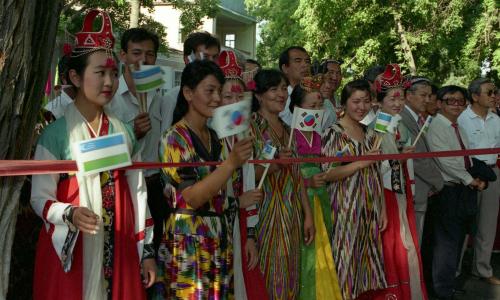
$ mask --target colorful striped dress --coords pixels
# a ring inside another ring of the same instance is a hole
[[[299,173],[297,167],[284,167],[279,171],[267,174],[263,184],[264,198],[259,209],[259,222],[257,226],[257,236],[259,248],[259,262],[260,268],[264,275],[266,286],[270,299],[297,299],[299,292],[300,245],[302,233],[301,211],[299,187]],[[288,140],[290,130],[284,123],[286,134],[280,139],[265,119],[259,113],[253,113],[252,118],[252,130],[255,137],[255,156],[259,157],[265,143],[269,141],[276,147],[285,147]]]
[[[163,296],[167,299],[233,299],[233,293],[231,284],[232,270],[232,240],[229,235],[226,212],[228,205],[227,199],[222,191],[207,202],[202,207],[195,210],[184,199],[181,192],[201,180],[214,170],[214,166],[201,166],[197,167],[179,167],[163,168],[164,181],[175,189],[170,205],[173,211],[165,225],[165,236],[160,247],[159,259],[163,262],[166,290]],[[211,141],[211,149],[206,149],[199,138],[189,128],[185,121],[181,120],[170,128],[163,136],[160,146],[160,157],[162,162],[171,162],[175,163],[190,162],[219,161],[221,157],[221,145],[215,132],[210,129]]]
[[[366,292],[381,289],[386,286],[381,245],[381,238],[379,230],[379,217],[383,195],[381,178],[377,163],[363,169],[350,176],[331,183],[327,189],[330,196],[333,222],[332,237],[333,258],[336,265],[341,290],[344,299],[354,299]],[[371,128],[366,128],[364,141],[360,142],[350,138],[338,122],[325,131],[322,138],[322,155],[327,156],[335,156],[336,152],[348,147],[347,154],[355,156],[363,155],[373,147],[376,137],[375,133]],[[339,164],[326,163],[322,166],[324,171]]]
[[[315,234],[313,242],[308,246],[302,241],[301,250],[300,293],[300,299],[321,299],[342,300],[335,265],[333,261],[331,243],[331,238],[332,218],[330,206],[330,200],[325,186],[317,188],[307,187],[307,195],[313,216],[315,229]],[[294,129],[297,152],[301,157],[319,157],[321,150],[321,136],[316,132],[311,132],[310,141],[299,129]],[[319,164],[315,163],[302,163],[299,168],[304,179],[308,179],[317,174],[321,173]]]

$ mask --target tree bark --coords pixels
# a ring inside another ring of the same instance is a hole
[[[29,159],[34,136],[34,130],[41,104],[42,96],[52,56],[62,4],[62,0],[39,1],[25,0],[0,0],[0,160],[11,159]],[[11,255],[11,248],[14,237],[19,195],[25,177],[0,177],[0,299],[5,299],[7,294]]]
[[[403,51],[404,56],[410,70],[411,75],[417,75],[417,71],[414,59],[411,48],[406,36],[406,32],[403,25],[401,21],[401,16],[399,12],[395,11],[393,14],[396,27],[400,40],[401,47]]]
[[[131,0],[130,2],[131,6],[130,23],[129,28],[135,28],[139,26],[140,6],[140,0]]]

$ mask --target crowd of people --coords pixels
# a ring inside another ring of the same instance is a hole
[[[135,65],[155,65],[159,47],[158,36],[142,28],[129,29],[121,35],[120,52],[115,56],[111,21],[104,11],[92,10],[86,17],[84,29],[76,35],[76,43],[59,66],[64,86],[61,97],[46,105],[56,119],[43,130],[36,148],[35,159],[75,160],[74,142],[122,132],[133,161],[176,163],[200,163],[195,166],[165,167],[161,169],[117,169],[92,175],[72,174],[33,175],[31,205],[44,222],[37,246],[33,299],[430,299],[452,299],[461,289],[454,284],[469,233],[474,243],[473,274],[493,285],[500,285],[493,273],[490,261],[496,232],[500,195],[498,154],[341,162],[286,164],[279,162],[268,165],[246,163],[252,158],[261,158],[268,144],[276,148],[275,159],[373,155],[492,148],[500,148],[500,103],[498,87],[487,77],[473,80],[467,89],[453,84],[437,88],[428,77],[403,75],[398,64],[371,67],[362,78],[342,84],[342,62],[331,58],[313,65],[307,50],[299,46],[288,47],[279,57],[279,69],[263,69],[256,60],[240,61],[232,50],[221,51],[219,39],[206,32],[194,32],[184,40],[184,67],[180,85],[163,96],[159,91],[148,92],[144,111],[131,72]],[[214,108],[243,101],[247,91],[252,93],[252,111],[248,134],[219,138],[210,125]],[[292,123],[294,109],[325,110],[321,125],[314,131],[301,131]],[[389,131],[377,132],[375,116],[384,113],[396,120]],[[100,16],[103,24],[100,32],[93,32],[85,27]],[[220,165],[203,164],[218,160]]]

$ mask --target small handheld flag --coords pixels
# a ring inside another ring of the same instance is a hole
[[[74,143],[73,145],[73,150],[76,156],[76,160],[79,172],[83,173],[83,175],[88,175],[132,165],[131,159],[125,136],[122,132],[115,134],[99,137]]]
[[[373,122],[375,120],[376,116],[375,112],[372,110],[370,110],[368,114],[360,121],[358,122],[360,123],[366,126],[367,126]]]
[[[274,158],[277,149],[268,141],[264,146],[264,147],[260,156],[259,155],[259,159],[268,160],[270,160]],[[265,178],[268,172],[270,166],[270,163],[264,164],[262,164],[266,167],[261,177],[258,187],[258,189],[261,189]]]
[[[421,127],[420,131],[415,139],[415,140],[412,146],[415,146],[417,142],[423,133],[427,133],[427,132],[432,121],[432,116],[429,115],[426,120],[422,127]]]
[[[402,118],[399,114],[392,116],[391,122],[390,123],[387,128],[387,132],[391,133],[395,133],[400,122]]]
[[[378,132],[384,133],[388,132],[388,128],[391,122],[392,118],[392,116],[391,115],[380,111],[377,115],[377,117],[374,130]]]
[[[219,138],[223,138],[241,133],[245,131],[249,128],[250,121],[251,101],[250,99],[246,99],[239,102],[227,105],[222,106],[217,108],[213,111],[212,124],[213,129],[216,131]]]
[[[165,82],[163,79],[163,73],[160,66],[152,65],[141,65],[139,70],[132,71],[132,75],[136,88],[137,93],[146,93],[150,91],[154,91],[161,87]]]
[[[318,110],[305,109],[295,106],[292,118],[291,128],[291,132],[288,144],[288,148],[290,148],[293,135],[293,129],[297,129],[301,131],[317,131],[321,130],[321,126],[324,114],[324,109]]]

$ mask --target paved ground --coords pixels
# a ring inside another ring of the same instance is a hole
[[[456,300],[500,300],[500,286],[493,286],[486,283],[470,275],[471,264],[472,258],[472,253],[471,249],[468,249],[465,254],[463,264],[463,270],[462,275],[460,278],[463,283],[463,287],[466,292],[465,294],[460,296],[456,296]],[[500,277],[500,253],[494,253],[492,257],[492,263],[494,270],[495,276]]]

